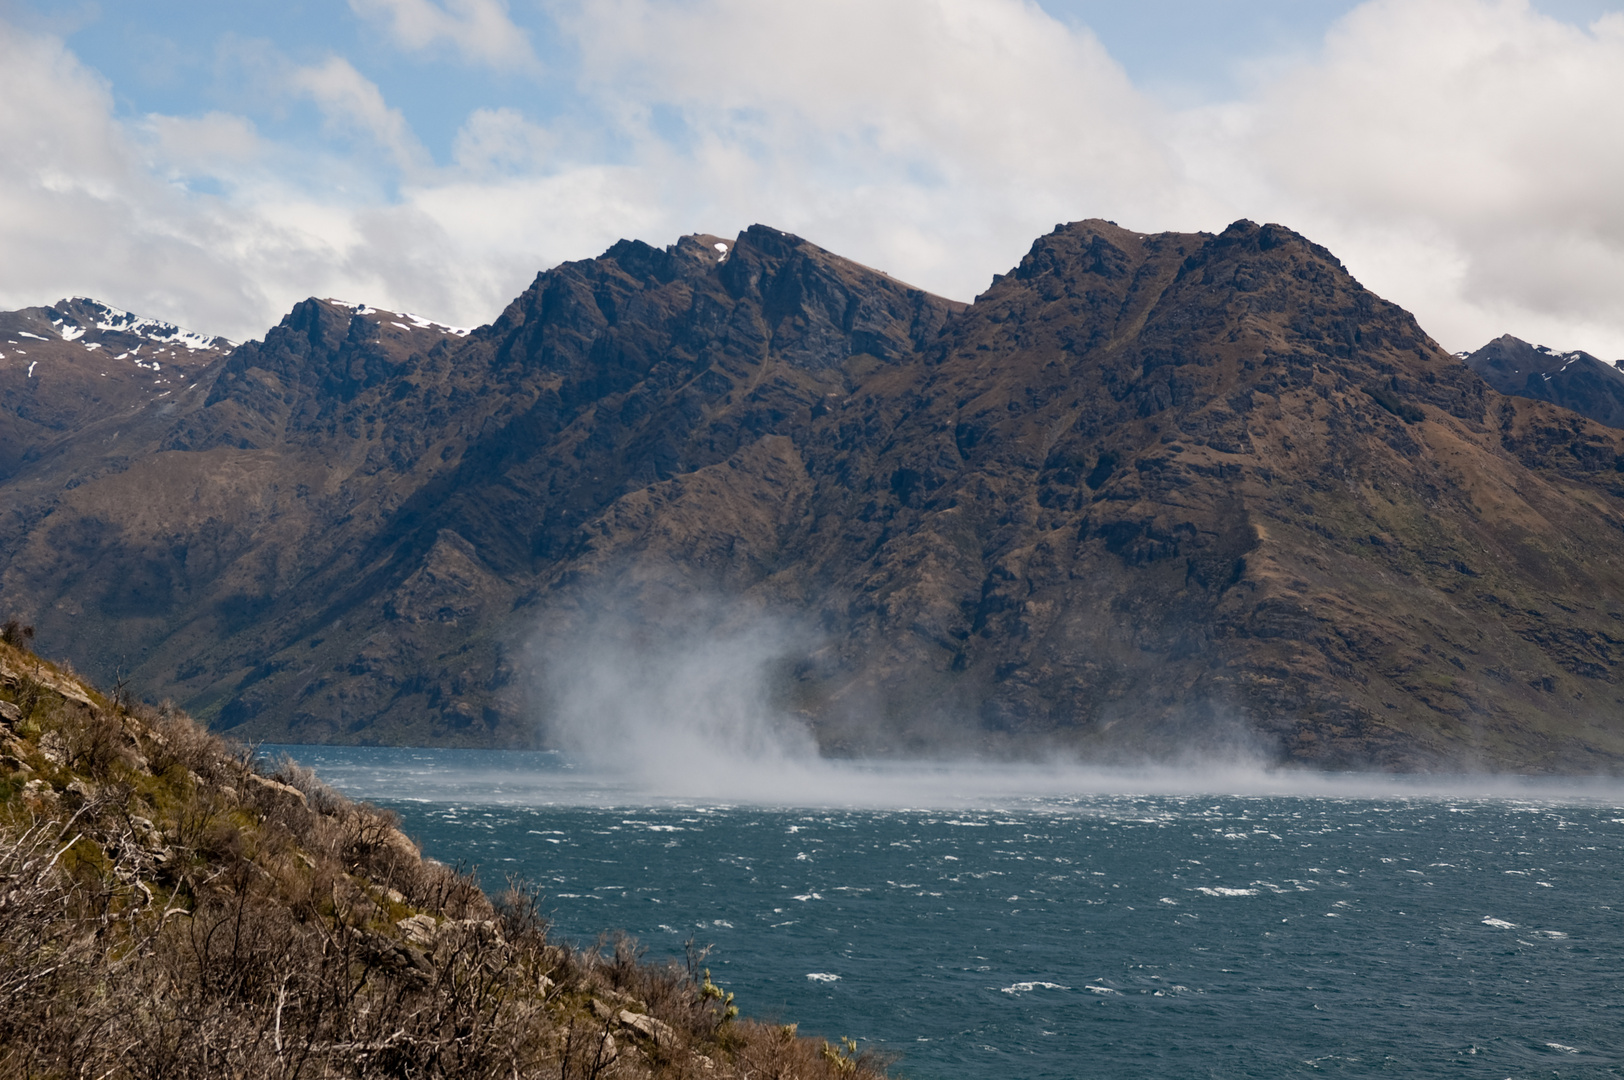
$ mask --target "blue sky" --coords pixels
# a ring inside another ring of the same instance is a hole
[[[1331,247],[1369,286],[1412,309],[1444,346],[1468,349],[1499,333],[1624,357],[1624,4],[1589,0],[1205,0],[1047,0],[384,0],[0,2],[0,141],[14,150],[0,168],[0,305],[11,307],[77,292],[235,337],[257,336],[303,295],[338,295],[467,324],[487,321],[541,269],[630,235],[663,244],[688,231],[730,232],[763,220],[945,294],[968,299],[1057,221],[1101,215],[1138,229],[1217,229],[1237,217],[1283,221]]]
[[[579,55],[541,3],[510,3],[505,9],[544,66],[544,74],[495,70],[458,61],[454,47],[404,54],[369,20],[342,2],[238,0],[228,4],[206,4],[183,0],[122,0],[100,3],[48,3],[26,0],[15,8],[34,26],[61,33],[78,56],[108,79],[126,116],[152,112],[181,115],[212,108],[253,109],[223,54],[235,46],[267,41],[291,57],[309,62],[334,52],[347,58],[405,113],[419,137],[441,162],[448,159],[453,137],[469,113],[480,107],[518,106],[540,121],[560,116],[585,104],[571,90]],[[1314,53],[1328,28],[1357,4],[1343,0],[1051,0],[1037,5],[1061,22],[1092,31],[1138,86],[1175,105],[1222,100],[1242,94],[1255,70]],[[1535,9],[1581,26],[1624,6],[1604,0],[1540,0]],[[260,119],[291,135],[312,133],[312,109]]]
[[[579,53],[542,4],[509,3],[505,8],[543,66],[540,72],[501,70],[463,61],[451,45],[403,53],[378,26],[343,2],[241,0],[228,4],[202,4],[178,0],[127,0],[105,3],[36,3],[19,4],[27,24],[61,34],[79,58],[109,80],[120,109],[130,117],[152,112],[180,115],[219,108],[253,112],[262,127],[293,137],[315,135],[312,108],[285,113],[245,99],[242,75],[229,60],[229,51],[267,43],[295,61],[314,62],[331,53],[344,56],[404,112],[421,141],[443,162],[449,159],[452,140],[469,113],[478,108],[512,106],[543,122],[591,106],[572,90]],[[1344,0],[1142,0],[1129,4],[1099,0],[1054,0],[1038,5],[1062,23],[1091,30],[1139,86],[1171,100],[1187,103],[1230,97],[1245,84],[1249,66],[1313,51],[1331,23],[1355,5]],[[1599,3],[1541,4],[1542,9],[1582,11],[1607,7]]]

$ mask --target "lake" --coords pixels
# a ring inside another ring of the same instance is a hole
[[[800,1022],[802,1032],[879,1044],[899,1056],[898,1074],[923,1080],[987,1077],[1624,1077],[1624,791],[1609,787],[1546,787],[1509,780],[1424,781],[1254,773],[1118,773],[992,766],[768,765],[674,788],[590,769],[551,753],[264,746],[297,758],[343,792],[394,809],[431,858],[475,865],[488,888],[514,873],[541,886],[558,933],[588,943],[610,927],[634,934],[654,957],[681,956],[686,940],[714,946],[708,965],[749,1016]]]

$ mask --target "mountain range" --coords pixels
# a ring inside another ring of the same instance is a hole
[[[285,741],[491,745],[544,742],[579,670],[605,660],[628,681],[651,648],[701,664],[703,642],[753,636],[762,694],[833,753],[1204,754],[1232,746],[1312,766],[1612,771],[1624,757],[1624,566],[1624,441],[1605,381],[1580,385],[1530,347],[1505,337],[1463,361],[1439,348],[1405,311],[1362,288],[1329,252],[1282,226],[1238,222],[1219,234],[1141,234],[1093,219],[1058,227],[970,305],[939,298],[764,225],[729,239],[694,234],[663,250],[633,240],[542,273],[493,323],[468,331],[360,305],[308,299],[257,342],[164,354],[162,369],[101,368],[74,332],[118,333],[67,304],[0,317],[27,356],[0,360],[7,444],[0,473],[0,605],[37,625],[41,647],[154,698],[169,696],[236,735]]]

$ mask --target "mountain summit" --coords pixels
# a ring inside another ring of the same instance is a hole
[[[1615,428],[1624,428],[1624,371],[1583,351],[1562,352],[1543,346],[1535,346],[1507,334],[1462,357],[1463,361],[1499,392],[1554,403]]]
[[[1237,743],[1281,760],[1340,766],[1613,769],[1624,756],[1617,671],[1624,654],[1624,571],[1610,555],[1624,526],[1624,434],[1554,405],[1501,394],[1433,343],[1406,312],[1364,290],[1327,251],[1285,228],[1239,221],[1221,234],[1148,234],[1091,220],[1058,227],[967,309],[760,225],[731,240],[695,234],[663,250],[632,241],[544,273],[492,324],[464,334],[371,310],[307,300],[265,337],[211,363],[183,399],[100,419],[5,481],[0,602],[34,619],[47,646],[175,697],[241,734],[297,741],[526,743],[558,698],[536,690],[610,610],[631,615],[631,642],[681,643],[750,610],[788,627],[768,663],[768,693],[834,752],[1035,751],[1167,755]]]

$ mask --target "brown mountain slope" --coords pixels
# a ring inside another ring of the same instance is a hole
[[[263,343],[249,343],[209,367],[176,397],[98,421],[49,447],[5,486],[8,514],[0,522],[0,549],[6,553],[0,588],[13,609],[31,614],[54,643],[73,651],[95,670],[128,674],[148,697],[189,696],[173,675],[176,668],[206,676],[204,656],[252,631],[270,592],[289,588],[375,519],[374,503],[389,496],[383,451],[360,429],[364,419],[329,390],[325,399],[326,437],[312,437],[313,419],[287,437],[274,410],[268,416],[243,405],[271,389],[276,365],[288,373],[302,360],[333,376],[437,360],[461,338],[442,329],[415,327],[390,313],[313,300],[300,305]],[[317,396],[294,385],[273,395],[282,411]],[[168,670],[155,676],[146,665],[156,661]]]
[[[185,388],[208,364],[224,355],[233,344],[222,338],[209,338],[157,320],[145,319],[86,298],[73,298],[53,305],[0,313],[0,482],[57,440],[71,437],[88,423],[166,401]]]
[[[315,741],[498,743],[528,742],[547,701],[530,677],[553,678],[606,608],[629,613],[635,641],[678,647],[762,610],[787,626],[771,686],[836,751],[1030,750],[1056,744],[1093,753],[1196,752],[1234,739],[1286,760],[1409,767],[1613,768],[1624,754],[1620,722],[1622,433],[1544,403],[1503,397],[1434,345],[1405,312],[1362,289],[1328,253],[1286,229],[1240,222],[1220,235],[1136,234],[1100,221],[1060,227],[967,310],[760,225],[729,242],[697,235],[661,251],[633,241],[543,274],[496,322],[464,336],[376,311],[309,300],[267,336],[210,365],[182,398],[103,418],[44,448],[0,486],[0,603],[39,625],[42,642],[102,672],[125,671],[147,697],[174,696],[241,735]]]
[[[930,350],[876,374],[793,445],[766,439],[730,460],[726,480],[675,480],[628,499],[584,532],[588,552],[562,572],[541,609],[567,614],[606,579],[635,583],[645,609],[678,578],[747,588],[771,607],[804,610],[825,635],[800,661],[794,695],[827,745],[865,750],[1017,743],[1027,737],[1108,751],[1176,748],[1238,736],[1292,760],[1415,767],[1487,765],[1579,770],[1610,766],[1624,749],[1618,669],[1624,648],[1620,433],[1540,403],[1501,397],[1429,340],[1406,313],[1360,288],[1328,253],[1283,228],[1239,223],[1220,235],[1138,235],[1099,221],[1059,228],[972,306]]]
[[[863,372],[907,356],[932,339],[955,306],[773,230],[755,226],[732,243],[695,235],[664,251],[625,241],[600,258],[549,270],[492,325],[461,337],[320,301],[303,303],[261,342],[247,344],[213,367],[183,404],[94,428],[26,469],[4,488],[14,511],[0,525],[0,602],[35,621],[44,641],[102,672],[123,668],[147,696],[171,695],[241,733],[318,741],[523,742],[535,736],[520,701],[499,694],[513,676],[506,649],[518,638],[513,603],[557,567],[580,527],[630,492],[714,464],[769,433],[801,431]]]

